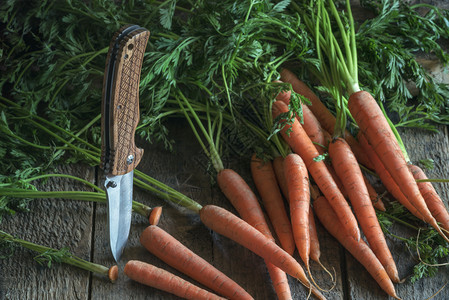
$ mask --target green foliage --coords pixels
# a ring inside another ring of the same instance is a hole
[[[361,83],[366,89],[370,90],[379,101],[387,102],[387,109],[397,117],[396,126],[418,127],[432,130],[436,129],[430,121],[445,124],[449,124],[449,104],[447,100],[449,96],[449,87],[445,84],[437,83],[419,61],[416,56],[429,55],[446,67],[449,61],[449,55],[441,43],[449,38],[448,11],[429,5],[417,5],[413,6],[401,0],[369,0],[361,3],[376,13],[375,17],[361,24],[357,32],[357,39],[359,62],[359,77]],[[413,96],[409,89],[409,84],[416,85],[418,94]]]
[[[65,247],[58,250],[54,249],[49,249],[41,253],[34,257],[34,260],[38,262],[41,266],[46,264],[49,269],[52,265],[52,263],[61,263],[65,261],[68,258],[72,257],[72,255],[69,250],[69,249]]]

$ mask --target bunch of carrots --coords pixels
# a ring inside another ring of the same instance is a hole
[[[283,141],[276,140],[269,159],[253,154],[250,164],[252,177],[263,206],[268,216],[267,220],[256,195],[242,177],[234,170],[225,168],[219,154],[220,135],[224,122],[230,118],[221,111],[214,111],[207,103],[205,107],[188,100],[181,92],[176,96],[176,100],[199,142],[215,169],[218,186],[240,215],[240,219],[226,211],[210,205],[204,206],[200,212],[201,219],[205,225],[223,235],[231,238],[264,258],[278,299],[292,299],[286,274],[297,277],[316,298],[324,298],[310,271],[310,259],[320,264],[320,248],[315,223],[315,215],[324,227],[363,265],[383,290],[392,297],[398,299],[394,285],[401,282],[399,274],[376,215],[375,209],[386,210],[383,202],[362,172],[362,168],[370,169],[377,174],[389,192],[414,215],[433,226],[447,242],[449,215],[444,204],[428,181],[416,183],[416,179],[426,178],[422,170],[410,164],[391,122],[376,101],[368,92],[360,90],[357,78],[357,63],[353,21],[349,13],[349,26],[343,25],[333,1],[316,1],[315,14],[308,21],[315,35],[321,66],[313,71],[334,99],[337,112],[335,116],[311,89],[288,69],[281,67],[279,84],[291,84],[291,90],[286,90],[274,96],[268,106],[271,113],[271,123],[278,125],[277,130]],[[333,33],[330,20],[333,15],[336,19],[345,46],[341,49]],[[290,101],[298,95],[311,104],[301,106],[301,113],[297,114]],[[346,128],[346,120],[350,116],[359,128],[358,136],[353,137]],[[310,278],[292,256],[296,248]],[[223,217],[208,218],[209,210],[219,210]],[[251,235],[241,232],[237,221],[251,231]],[[255,237],[264,241],[267,246],[250,247],[256,244]],[[268,246],[278,250],[269,254],[261,252]],[[157,242],[142,242],[148,248],[153,247]],[[235,288],[232,296],[221,294],[227,297],[235,297],[238,293]],[[349,96],[347,101],[343,95],[345,88]],[[275,260],[281,253],[283,263]],[[274,235],[278,238],[280,247],[276,245]],[[322,158],[328,155],[331,163]],[[270,232],[270,221],[275,233]],[[350,12],[349,0],[346,9]],[[251,128],[260,133],[260,128]],[[288,208],[283,202],[287,198]]]

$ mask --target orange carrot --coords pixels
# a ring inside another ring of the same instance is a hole
[[[394,134],[382,111],[374,98],[368,92],[362,91],[352,93],[348,101],[348,106],[362,133],[378,156],[381,161],[412,206],[416,208],[423,217],[425,221],[437,230],[444,239],[449,242],[449,238],[443,233],[437,222],[430,212],[423,198],[416,182],[408,167],[403,154]]]
[[[310,246],[310,258],[321,265],[320,258],[321,254],[320,250],[320,246],[316,226],[314,215],[312,207],[309,207],[309,217],[308,215],[309,222]]]
[[[272,281],[273,287],[276,293],[278,300],[293,300],[290,287],[288,280],[287,274],[282,270],[276,266],[269,262],[265,260],[265,263],[267,267],[270,277]]]
[[[292,255],[295,249],[295,242],[293,236],[291,224],[287,214],[282,196],[271,161],[264,161],[260,159],[254,154],[251,159],[251,171],[253,180],[263,202],[266,211],[273,226],[282,247],[286,252]]]
[[[357,242],[351,237],[339,221],[334,211],[326,198],[322,196],[318,196],[313,203],[314,210],[320,221],[330,234],[336,238],[354,257],[357,260],[361,263],[384,291],[389,295],[398,300],[399,298],[396,293],[392,282],[384,268],[367,244],[362,239]]]
[[[365,176],[362,173],[364,181],[368,191],[369,196],[375,208],[381,211],[385,211],[386,209],[384,204],[382,200],[379,196],[374,188]]]
[[[397,184],[394,180],[391,175],[380,160],[378,156],[369,144],[364,135],[359,132],[358,139],[365,152],[366,152],[369,158],[373,163],[374,169],[376,173],[379,177],[387,190],[395,199],[405,207],[414,215],[418,218],[424,221],[424,217],[422,215],[409,201],[404,195]]]
[[[259,231],[268,238],[274,241],[274,240],[263,212],[256,196],[251,189],[240,175],[231,169],[222,169],[217,176],[217,181],[221,190],[232,204],[244,221],[245,221]],[[274,284],[279,284],[279,282],[285,282],[285,279],[282,279],[279,271],[273,266],[269,266],[268,270],[271,278]],[[282,292],[289,287],[283,286]],[[285,297],[285,292],[281,295],[277,297]],[[286,277],[285,273],[282,277]]]
[[[310,236],[308,219],[309,217],[310,198],[308,173],[304,162],[298,154],[292,153],[287,155],[284,161],[285,175],[287,182],[289,195],[290,213],[293,232],[297,249],[308,271],[310,268],[309,264],[310,250]]]
[[[321,253],[320,250],[320,246],[314,217],[313,213],[313,209],[309,206],[309,223],[310,245],[310,258],[321,265],[320,258]],[[281,191],[282,190],[286,192],[283,192],[288,200],[288,193],[287,182],[285,177],[284,166],[284,158],[280,156],[273,159],[273,165],[275,170],[276,176],[281,187]],[[324,266],[323,267],[325,270]]]
[[[331,138],[328,132],[321,127],[321,125],[313,113],[307,105],[302,105],[303,119],[301,124],[304,129],[309,137],[315,145],[319,153],[322,154],[324,153],[329,142]],[[291,92],[289,91],[287,92],[281,92],[275,99],[282,101],[289,106],[290,100]],[[301,119],[297,118],[299,119],[301,123]]]
[[[422,181],[424,182],[418,182],[418,186],[423,197],[431,213],[434,217],[441,225],[445,230],[449,232],[449,214],[447,209],[445,205],[433,186],[431,182]],[[421,168],[417,166],[412,164],[408,164],[408,168],[412,173],[416,181],[417,180],[427,180],[428,178],[424,172]]]
[[[149,221],[150,225],[158,225],[162,212],[162,207],[160,206],[156,206],[158,207],[154,207],[151,212],[149,217]]]
[[[253,299],[246,291],[231,279],[186,247],[172,236],[159,227],[154,225],[149,225],[142,233],[140,237],[141,244],[151,253],[169,265],[199,282],[205,286],[230,299]]]
[[[298,279],[305,287],[309,288],[318,299],[325,299],[323,295],[309,282],[303,269],[299,263],[290,255],[276,244],[273,240],[268,238],[249,224],[228,211],[222,208],[212,205],[205,205],[200,211],[200,216],[201,220],[207,227],[220,234],[227,237],[245,247],[274,265],[281,269],[288,274]]]
[[[323,161],[314,159],[319,156],[319,154],[312,142],[297,120],[293,119],[292,125],[286,123],[280,132],[282,136],[294,152],[300,155],[312,177],[326,197],[330,200],[333,207],[342,223],[356,240],[360,240],[360,231],[356,219],[343,195],[341,193]],[[272,106],[274,120],[280,115],[289,111],[287,105],[281,101],[276,101]]]
[[[185,299],[202,299],[206,300],[217,299],[225,299],[207,291],[165,270],[150,264],[135,260],[132,260],[127,262],[124,268],[124,272],[130,279],[154,288],[159,289]]]
[[[308,106],[318,120],[321,125],[328,133],[333,134],[335,126],[336,120],[335,116],[331,113],[314,92],[291,71],[287,69],[283,69],[280,73],[281,77],[281,81],[290,83],[293,89],[296,93],[300,94],[309,99],[312,104]],[[362,164],[368,168],[372,169],[372,166],[355,138],[346,130],[345,133],[345,138],[356,156],[358,161]]]
[[[329,153],[335,170],[342,182],[346,190],[358,220],[363,231],[371,248],[382,264],[389,275],[393,282],[400,282],[396,265],[387,244],[378,220],[366,186],[364,180],[361,170],[355,157],[349,146],[345,140],[341,138],[336,138],[329,144]]]
[[[288,191],[287,184],[285,176],[284,167],[284,157],[280,156],[278,156],[273,159],[273,166],[278,183],[281,191],[283,195],[287,200],[288,198]]]
[[[241,218],[253,226],[264,235],[273,239],[272,235],[267,223],[263,212],[256,196],[249,186],[239,174],[231,169],[222,169],[217,175],[217,182],[221,190],[237,211]]]

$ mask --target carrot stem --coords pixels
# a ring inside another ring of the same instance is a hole
[[[0,231],[0,239],[4,241],[12,242],[20,245],[23,247],[37,252],[41,255],[45,255],[45,257],[52,257],[47,265],[50,266],[52,261],[65,263],[88,271],[103,275],[108,277],[110,268],[80,258],[74,255],[69,252],[64,248],[60,250],[41,245],[15,237],[1,230]],[[35,257],[39,263],[39,255]],[[58,254],[57,256],[54,254]]]

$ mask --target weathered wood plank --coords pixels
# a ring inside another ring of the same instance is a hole
[[[93,207],[92,203],[54,199],[36,199],[29,204],[30,212],[22,213],[5,217],[1,224],[2,230],[23,239],[57,249],[68,247],[74,254],[86,260],[90,260]],[[89,283],[90,273],[75,267],[54,263],[51,268],[41,266],[32,259],[38,254],[30,250],[19,248],[11,258],[0,260],[0,299],[89,299]],[[51,179],[47,183],[39,185],[44,190],[86,190],[84,185],[65,179]],[[59,169],[61,173],[77,175],[92,182],[94,181],[94,168],[80,165],[72,167],[63,167]]]

